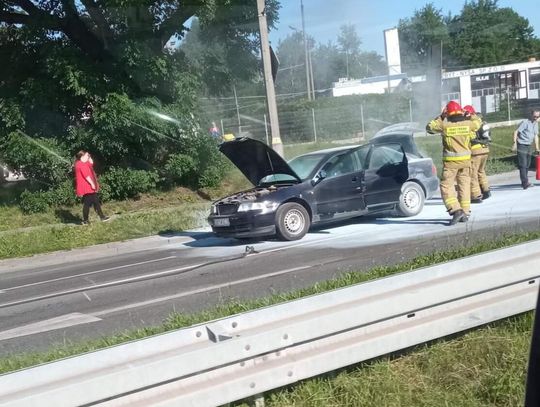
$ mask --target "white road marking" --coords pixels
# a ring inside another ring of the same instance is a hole
[[[102,317],[116,312],[123,311],[171,300],[215,290],[245,283],[259,280],[301,270],[309,269],[314,266],[300,266],[289,269],[254,277],[247,278],[211,286],[206,287],[177,294],[153,299],[151,300],[135,303],[120,307],[109,309],[94,313],[93,315]]]
[[[90,297],[84,292],[83,293],[83,294],[87,299],[90,303],[92,301]]]
[[[130,283],[170,274],[176,273],[176,272],[194,269],[207,263],[201,263],[174,269],[168,270],[156,273],[143,275],[141,276],[114,281],[90,286],[52,293],[41,296],[5,303],[0,303],[0,308],[3,308],[17,305],[46,299],[71,294],[82,292],[86,290],[102,288],[119,285],[126,283]]]
[[[4,340],[24,336],[35,334],[82,324],[100,321],[103,319],[94,316],[78,313],[72,313],[50,319],[3,331],[0,332],[0,340]]]
[[[18,289],[34,286],[41,285],[53,282],[61,281],[75,278],[80,277],[84,277],[95,274],[115,270],[141,265],[152,263],[169,259],[176,258],[176,256],[170,256],[162,258],[156,259],[135,263],[118,266],[89,272],[48,280],[32,283],[27,284],[3,289],[3,292],[12,291]],[[91,280],[87,280],[92,282]]]

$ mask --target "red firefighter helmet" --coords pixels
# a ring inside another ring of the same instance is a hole
[[[450,101],[446,106],[446,114],[450,116],[452,115],[461,114],[463,113],[462,109],[459,103],[455,101]]]
[[[476,112],[473,106],[469,105],[467,105],[463,107],[463,111],[467,112],[471,115],[476,115]]]

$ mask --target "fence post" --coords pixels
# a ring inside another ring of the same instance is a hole
[[[510,124],[511,118],[511,113],[510,108],[511,110],[510,100],[510,96],[509,87],[507,87],[507,101],[508,117],[508,121]]]
[[[409,116],[411,124],[413,122],[412,107],[412,99],[409,99]]]
[[[222,135],[225,134],[225,131],[223,123],[223,119],[220,119],[221,129],[221,133]]]
[[[314,140],[316,144],[317,142],[317,132],[315,116],[314,108],[312,108],[312,119],[314,135]]]

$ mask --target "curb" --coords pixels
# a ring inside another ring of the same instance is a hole
[[[188,242],[193,240],[192,234],[197,233],[209,233],[205,230],[198,230],[196,231],[187,231],[178,236],[162,236],[156,235],[148,237],[132,239],[124,241],[107,243],[85,247],[39,254],[27,257],[0,260],[0,274],[4,273],[24,270],[32,267],[51,266],[72,262],[76,262],[89,259],[98,259],[100,258],[158,249],[165,249],[169,246],[172,246]]]

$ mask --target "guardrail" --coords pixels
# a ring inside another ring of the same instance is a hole
[[[262,393],[294,382],[533,309],[536,303],[540,274],[537,260],[540,256],[540,240],[369,282],[207,323],[0,376],[0,406],[18,407],[37,406],[168,406],[216,406]]]

